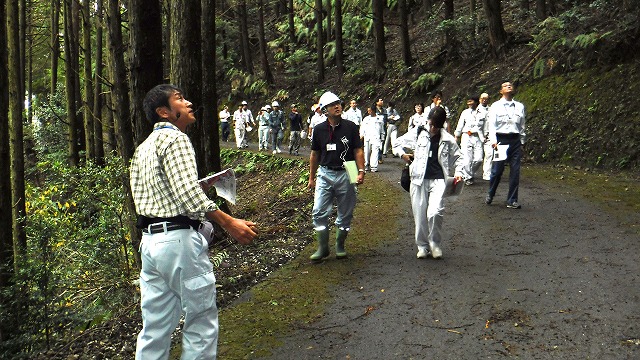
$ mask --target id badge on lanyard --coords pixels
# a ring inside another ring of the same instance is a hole
[[[327,146],[327,151],[336,151],[337,147],[335,143],[328,143]]]

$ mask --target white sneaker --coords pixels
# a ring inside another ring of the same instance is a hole
[[[437,246],[435,245],[431,247],[431,252],[432,256],[434,259],[438,259],[442,257],[442,252],[440,248]]]
[[[277,152],[276,150],[273,150],[272,153],[273,154],[275,155]]]
[[[278,148],[276,149],[277,153],[281,153],[282,152],[280,148]]]
[[[418,253],[417,254],[417,258],[419,259],[423,259],[427,258],[427,257],[429,253],[426,249],[419,249]]]

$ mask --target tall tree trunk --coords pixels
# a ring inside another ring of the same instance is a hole
[[[204,142],[204,159],[207,159],[201,165],[204,174],[221,171],[220,156],[219,133],[219,126],[217,112],[216,59],[216,45],[214,41],[202,41],[202,90],[203,108],[202,113],[198,113],[198,117],[203,126]],[[216,9],[214,0],[201,0],[202,14],[202,18],[201,33],[212,39],[216,39],[215,15]]]
[[[335,53],[336,63],[339,79],[343,77],[345,72],[344,59],[343,32],[342,13],[342,0],[335,0],[334,6],[335,8],[335,16],[334,14],[335,22]]]
[[[457,50],[455,35],[454,29],[452,29],[454,17],[454,0],[444,0],[444,19],[449,21],[449,25],[446,27],[445,34],[445,41],[448,53],[448,57],[450,58],[454,57]]]
[[[74,52],[79,49],[75,46],[76,42],[72,24],[74,20],[72,13],[72,4],[73,0],[64,0],[64,29],[65,65],[65,81],[67,105],[66,109],[67,113],[68,131],[68,157],[70,166],[77,166],[79,162],[78,122],[76,103],[76,88],[75,75],[78,71],[77,67],[74,68]]]
[[[324,51],[323,33],[322,26],[322,0],[315,0],[315,17],[316,25],[317,45],[316,43],[317,51],[317,72],[318,70],[317,78],[319,84],[324,81]]]
[[[51,64],[50,68],[51,74],[50,92],[52,99],[55,94],[57,86],[58,78],[58,62],[60,55],[59,23],[60,9],[60,0],[51,0],[51,15],[50,19],[51,23],[51,37],[50,41],[51,51]]]
[[[102,109],[102,128],[104,143],[103,143],[105,154],[112,154],[117,153],[117,142],[115,134],[115,129],[113,112],[112,106],[111,93],[105,92],[104,99]],[[108,54],[107,58],[110,62],[110,57]]]
[[[483,0],[483,5],[488,24],[489,38],[491,49],[495,57],[504,56],[505,50],[504,48],[507,41],[507,35],[504,29],[501,14],[501,0]]]
[[[26,236],[25,229],[26,221],[25,198],[25,180],[23,134],[23,115],[24,93],[21,93],[20,45],[19,10],[17,2],[8,1],[6,11],[7,44],[8,54],[7,63],[8,77],[8,100],[9,118],[10,164],[11,196],[12,222],[14,270],[17,274],[20,260],[26,260]]]
[[[92,0],[83,0],[82,11],[83,50],[84,58],[84,97],[83,104],[84,126],[85,150],[85,156],[87,160],[95,160],[94,128],[93,99],[93,89],[92,64],[91,60],[92,56],[91,35],[92,30],[90,13]]]
[[[406,67],[410,67],[413,62],[411,54],[409,33],[408,28],[408,19],[407,4],[407,0],[398,0],[398,7],[400,19],[400,34],[402,53],[403,62]]]
[[[326,40],[325,44],[331,41],[333,37],[332,34],[332,28],[331,10],[332,0],[326,0],[326,5],[324,6],[326,14],[327,23],[326,30]]]
[[[477,36],[479,33],[479,26],[477,14],[477,0],[470,0],[470,15],[473,23],[474,29],[474,34]]]
[[[6,176],[0,176],[0,290],[3,290],[11,284],[11,279],[13,272],[13,238],[12,229],[13,209],[11,189],[11,178],[5,174],[11,174],[11,150],[9,136],[9,91],[0,91],[0,172]],[[7,35],[6,16],[6,0],[0,0],[0,89],[8,89]],[[13,325],[8,321],[4,321],[0,323],[0,341],[4,341],[8,339]],[[0,302],[2,308],[7,309],[9,305],[7,300],[7,303]]]
[[[288,16],[289,32],[288,30],[289,38],[289,43],[293,52],[295,48],[297,41],[295,33],[294,8],[294,1],[292,0],[288,0]]]
[[[172,34],[171,43],[171,82],[181,88],[186,98],[193,103],[194,110],[200,108],[203,103],[202,98],[201,33],[200,29],[201,25],[201,5],[199,1],[195,2],[172,2],[171,7],[171,21],[170,25]],[[197,164],[202,165],[206,160],[204,156],[203,128],[201,122],[197,122],[189,128],[189,134],[196,153]],[[204,176],[203,167],[199,167],[199,175]]]
[[[258,27],[259,37],[259,45],[261,57],[262,66],[264,74],[265,79],[268,84],[273,85],[274,83],[274,78],[272,73],[270,67],[267,54],[267,42],[265,37],[264,20],[264,9],[263,0],[258,0],[258,21],[259,29]]]
[[[372,0],[373,14],[374,37],[375,37],[374,47],[376,70],[379,74],[378,82],[380,82],[385,71],[386,67],[386,54],[384,34],[384,22],[383,18],[384,12],[384,0]]]
[[[27,39],[26,41],[27,33],[27,4],[26,0],[18,0],[19,12],[19,41],[20,51],[19,55],[20,59],[20,93],[24,97],[25,93],[26,75],[27,61],[26,52]]]
[[[74,35],[73,37],[74,43],[72,47],[72,52],[73,56],[72,59],[73,63],[72,66],[75,70],[73,74],[73,81],[76,83],[74,87],[75,91],[74,97],[75,101],[75,107],[78,112],[82,109],[83,102],[82,99],[82,89],[80,75],[82,72],[80,66],[80,54],[81,44],[80,40],[81,18],[80,4],[79,0],[71,0],[72,18],[73,18],[72,25]],[[85,149],[84,126],[84,122],[80,116],[80,114],[76,114],[77,121],[76,125],[77,127],[78,151]]]
[[[29,11],[27,15],[27,26],[25,38],[26,44],[26,59],[27,63],[26,74],[26,92],[28,96],[27,101],[28,105],[27,114],[27,123],[31,124],[33,120],[33,51],[34,47],[33,45],[34,33],[32,24],[33,22],[33,11]],[[32,147],[29,149],[25,149],[26,153],[32,152]],[[34,142],[29,141],[30,145]]]
[[[162,83],[163,78],[162,47],[157,45],[157,35],[162,33],[162,27],[161,6],[159,0],[128,0],[130,52],[130,72],[129,85],[131,97],[130,106],[130,112],[134,125],[134,144],[139,144],[151,133],[152,125],[146,118],[143,108],[143,99],[147,92],[157,85]]]
[[[253,74],[253,63],[248,29],[247,8],[245,0],[240,0],[238,6],[237,17],[238,15],[238,22],[240,26],[240,31],[242,52],[243,56],[245,71],[250,74]]]
[[[111,87],[111,102],[113,109],[112,113],[118,151],[125,164],[129,164],[134,151],[133,133],[129,110],[129,98],[126,80],[126,71],[124,59],[124,49],[121,22],[120,4],[118,0],[107,0],[107,22],[108,32],[107,41],[109,52],[109,63]],[[125,207],[129,216],[127,224],[133,249],[136,255],[137,264],[140,265],[140,256],[137,250],[141,232],[135,226],[134,217],[136,213],[130,187],[128,173],[121,178],[125,194]]]
[[[93,135],[94,151],[96,163],[101,165],[104,164],[104,143],[102,127],[102,115],[103,99],[104,95],[102,94],[103,72],[103,0],[96,0],[96,15],[95,19],[96,35],[95,69],[94,82],[94,96],[93,113],[94,117],[93,126],[94,124]]]
[[[546,19],[547,15],[546,5],[546,1],[544,0],[536,0],[536,16],[539,21]]]

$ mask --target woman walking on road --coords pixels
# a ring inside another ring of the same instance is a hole
[[[454,174],[456,183],[462,180],[463,161],[460,150],[453,136],[443,129],[446,118],[445,108],[436,107],[429,113],[427,124],[418,126],[411,129],[404,135],[398,138],[393,147],[394,154],[401,157],[404,161],[410,164],[410,176],[411,180],[410,191],[412,209],[415,225],[415,241],[418,248],[417,259],[425,258],[430,254],[435,259],[442,258],[441,243],[441,232],[444,210],[444,197],[446,189],[446,179],[450,177],[451,167],[455,168]],[[406,154],[404,148],[414,150],[413,154]]]

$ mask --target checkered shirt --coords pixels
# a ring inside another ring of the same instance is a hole
[[[197,220],[206,220],[204,213],[218,209],[217,205],[209,199],[201,187],[197,182],[198,178],[194,150],[191,142],[187,135],[168,122],[160,122],[155,124],[152,132],[149,136],[135,151],[130,168],[130,183],[137,214],[149,217],[171,217],[181,215]]]

